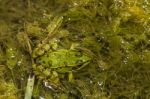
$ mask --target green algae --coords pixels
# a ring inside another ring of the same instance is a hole
[[[61,82],[64,87],[64,89],[60,91],[54,91],[43,83],[37,84],[38,78],[35,79],[35,86],[33,91],[36,89],[33,93],[33,97],[36,98],[42,97],[46,99],[77,99],[75,98],[84,99],[149,99],[150,95],[149,91],[150,87],[149,83],[150,75],[150,29],[149,31],[150,2],[147,0],[82,0],[29,0],[25,1],[15,0],[12,1],[8,0],[1,0],[0,3],[0,76],[1,81],[3,82],[0,89],[0,98],[5,94],[11,93],[10,97],[21,99],[24,98],[26,85],[28,78],[28,76],[32,74],[32,66],[33,60],[31,57],[32,50],[36,44],[47,37],[47,27],[52,20],[57,16],[63,16],[63,21],[60,25],[60,27],[56,29],[56,32],[61,32],[61,35],[54,35],[62,39],[60,44],[62,48],[69,48],[70,43],[80,43],[80,47],[86,49],[86,51],[93,55],[93,61],[85,68],[74,74],[75,79],[75,83],[69,83],[66,77],[61,77]],[[9,90],[19,90],[16,95],[15,91],[6,91]],[[14,87],[8,88],[7,86],[7,80],[9,85]],[[16,58],[11,57],[16,55]],[[14,49],[11,52],[10,49]]]

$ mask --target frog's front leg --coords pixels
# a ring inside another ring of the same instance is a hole
[[[76,71],[77,71],[87,66],[90,62],[87,62],[85,63],[75,70]]]
[[[71,72],[69,72],[68,77],[68,81],[70,82],[74,82],[74,80],[73,73]]]

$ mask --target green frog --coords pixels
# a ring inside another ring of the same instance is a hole
[[[34,64],[32,65],[35,76],[36,75],[38,79],[44,80],[45,82],[49,82],[51,86],[52,86],[56,87],[60,85],[60,78],[64,76],[67,72],[69,74],[68,79],[71,83],[73,80],[73,72],[76,72],[86,66],[90,63],[91,58],[86,51],[84,51],[78,48],[76,48],[76,44],[72,44],[72,46],[68,49],[59,46],[60,38],[59,40],[60,34],[59,36],[55,36],[51,38],[47,37],[49,39],[46,39],[39,44],[37,46],[33,51],[32,53],[32,57],[34,60]],[[58,21],[57,23],[59,23]],[[56,28],[56,25],[55,26]],[[58,31],[57,32],[58,34]]]
[[[89,64],[91,60],[91,56],[90,58],[85,52],[78,49],[67,49],[51,50],[51,49],[42,55],[34,59],[36,64],[33,65],[34,74],[35,73],[38,77],[38,78],[42,79],[51,83],[51,85],[56,86],[58,86],[60,83],[60,79],[58,78],[67,73],[69,74],[68,77],[69,82],[72,82],[73,80],[73,72],[76,72]]]

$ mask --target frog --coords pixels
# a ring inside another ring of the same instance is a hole
[[[70,47],[71,48],[65,48],[61,46],[60,47],[61,38],[64,38],[64,34],[65,32],[63,31],[63,34],[60,38],[60,35],[56,35],[55,36],[55,31],[51,31],[53,35],[52,37],[49,33],[48,36],[46,38],[34,48],[32,53],[32,57],[34,61],[33,66],[32,64],[33,71],[37,78],[41,80],[46,83],[48,82],[50,85],[56,89],[57,88],[61,85],[61,83],[60,79],[64,77],[67,73],[68,75],[68,80],[69,82],[73,82],[73,73],[76,72],[77,72],[89,64],[91,60],[91,58],[86,51],[82,50],[83,49],[78,48],[79,44],[72,43]],[[54,23],[59,23],[58,25],[60,26],[59,20],[54,20],[58,22],[51,22]],[[55,28],[57,28],[58,30],[57,24],[54,24]],[[62,32],[58,31],[57,30],[57,34]],[[55,30],[54,27],[52,27],[53,29],[54,30]],[[53,25],[49,25],[51,26],[53,26]]]
[[[59,77],[63,75],[68,74],[68,80],[69,82],[73,82],[73,73],[78,71],[86,66],[90,63],[91,59],[91,58],[88,54],[81,50],[76,48],[67,49],[63,49],[64,48],[60,49],[56,49],[58,50],[50,49],[42,55],[36,58],[35,59],[35,63],[37,63],[33,66],[34,72],[39,78],[51,83],[52,86],[56,86],[55,87],[60,85],[60,81]]]

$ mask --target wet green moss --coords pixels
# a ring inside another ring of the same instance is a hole
[[[150,12],[150,2],[146,0],[76,0],[37,0],[39,1],[31,0],[24,1],[16,0],[12,1],[8,0],[1,0],[0,3],[0,71],[0,77],[1,81],[5,82],[9,80],[13,84],[17,90],[21,90],[18,92],[18,96],[24,97],[24,90],[26,86],[27,79],[30,74],[32,74],[32,68],[31,66],[34,60],[31,58],[31,54],[34,47],[40,42],[47,37],[50,30],[47,32],[47,27],[53,19],[57,16],[63,16],[63,21],[60,25],[60,27],[56,29],[56,35],[52,35],[60,39],[59,47],[62,48],[68,49],[72,43],[80,43],[79,47],[85,50],[90,53],[93,57],[93,61],[89,65],[78,72],[74,74],[75,80],[76,83],[69,83],[66,76],[60,77],[62,85],[65,86],[63,90],[56,92],[47,87],[42,83],[39,84],[35,83],[35,86],[40,86],[35,90],[39,92],[35,96],[37,97],[44,97],[47,99],[51,98],[58,99],[73,99],[77,98],[84,99],[92,98],[95,99],[99,98],[110,99],[135,99],[139,98],[144,99],[149,99],[149,88],[150,90],[149,82],[150,72],[149,74],[150,66],[150,32],[149,28],[150,20],[149,22]],[[12,88],[0,88],[0,91],[8,93],[7,90]],[[14,97],[13,92],[11,97]],[[17,58],[12,58],[15,56]],[[38,80],[36,77],[36,81]],[[78,82],[79,84],[75,84]]]

